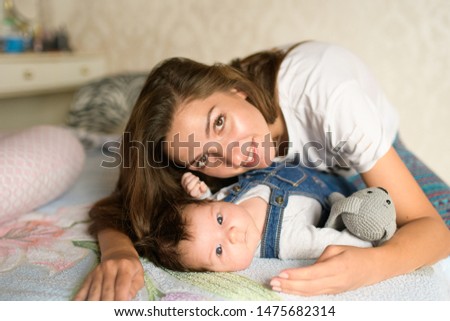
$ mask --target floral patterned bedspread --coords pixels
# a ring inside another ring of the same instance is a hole
[[[88,154],[85,170],[70,191],[50,204],[30,213],[13,217],[0,217],[0,300],[65,300],[71,300],[87,274],[98,262],[98,245],[87,233],[87,212],[92,202],[108,194],[117,178],[99,167],[100,154]],[[271,278],[284,268],[312,264],[307,260],[296,260],[284,261],[273,259],[255,259],[249,269],[236,273],[181,273],[157,268],[145,259],[141,259],[145,272],[145,285],[134,300],[257,300],[261,301],[280,300],[450,300],[450,257],[433,266],[420,269],[412,273],[393,278],[377,284],[338,295],[311,297],[300,297],[274,292],[267,286]]]
[[[64,208],[51,215],[44,213],[35,212],[12,218],[0,218],[0,300],[70,300],[84,275],[97,263],[97,244],[86,234],[86,218],[87,208],[83,206]]]
[[[88,205],[62,207],[53,214],[34,212],[18,217],[0,219],[0,300],[71,300],[86,275],[98,262],[98,250],[96,242],[86,233]],[[267,286],[269,279],[283,268],[311,264],[311,261],[286,261],[262,259],[256,259],[249,269],[236,273],[181,273],[157,268],[143,258],[142,261],[145,271],[145,285],[134,300],[258,300],[262,301],[279,300],[450,300],[450,294],[450,259],[445,260],[432,267],[423,268],[413,273],[390,279],[375,285],[337,295],[323,296],[309,298],[282,294],[270,290]]]

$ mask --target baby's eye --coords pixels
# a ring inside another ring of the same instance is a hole
[[[220,214],[217,214],[217,221],[219,225],[222,225],[223,221],[223,217],[222,214],[218,213]]]
[[[225,119],[225,118],[221,113],[216,119],[214,123],[214,126],[220,130],[224,125]]]
[[[216,248],[216,255],[220,257],[222,255],[223,251],[222,246],[219,244]]]

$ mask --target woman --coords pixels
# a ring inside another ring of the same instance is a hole
[[[364,249],[347,246],[329,246],[312,266],[284,270],[270,281],[273,290],[302,295],[331,294],[358,288],[434,263],[450,254],[450,234],[445,224],[393,147],[398,129],[397,115],[368,70],[353,54],[337,46],[311,41],[292,46],[265,51],[231,63],[233,67],[222,65],[208,66],[180,58],[166,60],[152,70],[131,115],[123,139],[123,164],[116,190],[111,196],[97,203],[90,212],[94,221],[90,231],[98,235],[103,261],[88,277],[75,299],[130,299],[143,284],[143,273],[136,249],[145,246],[145,237],[151,233],[151,224],[158,223],[158,208],[177,205],[171,201],[185,193],[180,187],[181,175],[187,170],[194,171],[204,178],[232,178],[251,169],[268,167],[273,160],[300,158],[305,165],[342,174],[358,171],[367,186],[383,186],[388,190],[396,206],[398,230],[391,240],[379,247]]]

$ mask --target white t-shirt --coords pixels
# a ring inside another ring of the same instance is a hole
[[[389,102],[367,67],[352,53],[335,45],[312,41],[300,45],[290,51],[281,64],[278,76],[278,89],[279,101],[286,124],[291,145],[286,158],[292,159],[296,153],[300,153],[303,164],[307,164],[306,160],[315,163],[319,169],[326,170],[344,160],[347,165],[360,173],[370,170],[374,165],[388,150],[392,144],[398,131],[399,121],[397,112]],[[343,144],[340,150],[342,158],[332,158],[331,150],[339,145]],[[342,173],[355,174],[348,171]]]
[[[364,241],[351,234],[347,230],[339,231],[329,228],[316,228],[321,216],[322,208],[320,203],[316,200],[312,198],[300,195],[293,195],[289,197],[287,206],[284,210],[283,219],[280,235],[279,254],[279,259],[311,259],[318,258],[328,245],[347,245],[361,247],[372,247],[370,242]],[[270,196],[270,188],[266,185],[261,184],[251,189],[239,198],[238,204],[250,198],[259,197],[268,203]],[[228,192],[234,185],[222,189],[214,195],[214,199],[221,200],[228,194]],[[260,257],[260,248],[259,245],[255,252],[255,257]]]
[[[397,112],[390,103],[365,64],[352,53],[339,46],[313,41],[301,44],[290,51],[281,64],[277,81],[279,103],[283,113],[291,144],[287,156],[276,160],[293,159],[298,152],[304,165],[314,163],[319,170],[332,170],[343,175],[353,175],[356,171],[361,173],[370,170],[375,164],[388,150],[392,144],[398,131],[399,121]],[[326,246],[330,244],[351,245],[370,248],[370,242],[363,241],[346,231],[338,231],[327,228],[316,228],[321,212],[321,204],[314,199],[303,196],[291,196],[284,213],[280,242],[280,258],[287,259],[316,258],[321,254]],[[271,191],[266,185],[259,185],[241,198],[240,202],[251,197],[260,197],[267,201]],[[339,170],[335,165],[347,165],[354,170]],[[337,147],[342,158],[334,157],[332,151]],[[218,198],[223,198],[219,191]]]

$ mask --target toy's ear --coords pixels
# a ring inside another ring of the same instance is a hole
[[[328,198],[330,204],[332,205],[339,201],[340,200],[345,198],[346,197],[342,194],[337,192],[332,192]]]
[[[339,230],[341,230],[345,228],[342,218],[342,214],[354,213],[358,212],[363,202],[360,198],[356,197],[350,196],[346,198],[342,196],[341,198],[332,205],[329,217],[325,224],[325,227],[333,228]],[[343,195],[338,193],[331,193],[330,198],[334,194]]]

